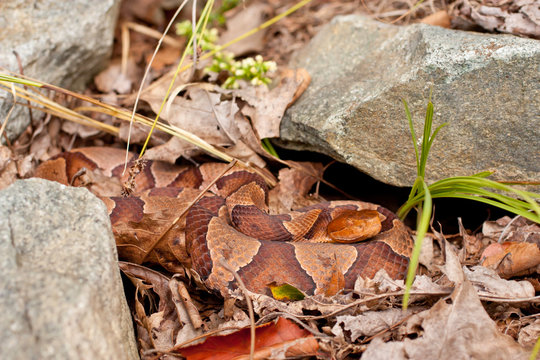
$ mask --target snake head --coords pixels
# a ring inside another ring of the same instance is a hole
[[[382,227],[380,213],[374,210],[347,210],[331,221],[327,227],[327,233],[330,238],[336,242],[343,243],[353,243],[368,239],[376,235],[380,232]]]

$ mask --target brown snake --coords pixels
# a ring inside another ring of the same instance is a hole
[[[382,268],[394,279],[403,279],[406,273],[413,244],[412,239],[405,225],[389,210],[374,204],[355,201],[337,201],[321,203],[285,214],[270,215],[266,212],[267,189],[263,179],[254,173],[235,167],[215,182],[210,192],[193,204],[185,217],[185,226],[174,226],[170,231],[167,250],[174,253],[185,235],[185,244],[192,268],[207,288],[224,296],[237,287],[233,274],[220,265],[221,258],[239,275],[248,289],[254,292],[269,294],[269,284],[289,284],[308,294],[334,294],[343,288],[352,289],[357,277],[371,278]],[[173,198],[185,205],[223,169],[224,164],[205,164],[199,167],[182,167],[150,161],[136,179],[137,191],[126,199],[99,191],[99,180],[91,190],[99,195],[108,207],[121,257],[120,247],[138,242],[140,237],[153,235],[141,223],[150,216],[159,218],[159,212],[167,213],[176,208]],[[124,150],[99,148],[78,149],[58,156],[40,165],[35,176],[67,184],[82,185],[79,176],[82,168],[99,173],[102,178],[119,178],[123,168]],[[357,224],[366,225],[368,230],[352,235],[348,227]],[[158,258],[168,256],[163,249],[158,248],[153,256],[162,266],[165,262]],[[125,239],[126,233],[135,235],[135,239]],[[353,243],[359,237],[369,238],[365,241]],[[153,260],[144,256],[139,262]],[[129,226],[136,230],[125,231]]]

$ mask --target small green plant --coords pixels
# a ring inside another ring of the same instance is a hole
[[[216,43],[218,40],[218,31],[215,27],[210,29],[206,29],[200,36],[197,36],[197,45],[204,51],[209,51],[213,50],[217,47]],[[191,38],[193,34],[193,28],[192,23],[188,20],[176,24],[176,31],[177,35],[183,36],[189,38]],[[188,53],[193,54],[193,49],[190,49]]]
[[[265,85],[269,85],[271,81],[267,74],[275,71],[277,67],[275,62],[271,61],[264,61],[262,56],[258,55],[254,58],[250,57],[237,61],[233,53],[225,51],[217,51],[213,57],[211,65],[203,69],[207,73],[219,74],[221,72],[226,72],[228,76],[222,85],[224,88],[235,89],[240,87],[239,81],[242,80],[250,83],[254,86]],[[212,51],[217,49],[218,31],[214,28],[202,32],[202,35],[197,37],[198,46],[204,51]],[[183,21],[177,25],[176,31],[178,35],[192,37],[192,25],[190,21]]]
[[[470,176],[451,177],[437,181],[430,185],[425,182],[425,177],[427,158],[435,137],[440,130],[448,124],[445,123],[437,127],[432,134],[433,116],[433,105],[430,99],[428,103],[424,125],[423,134],[420,140],[421,146],[419,150],[411,115],[407,103],[403,100],[406,114],[409,124],[414,147],[417,169],[417,176],[406,203],[401,206],[397,213],[401,220],[405,218],[411,209],[418,208],[417,234],[415,244],[411,258],[406,281],[406,288],[403,300],[403,309],[407,308],[411,288],[417,269],[420,251],[424,237],[428,229],[432,212],[432,199],[446,197],[467,199],[481,202],[501,208],[536,222],[540,224],[540,207],[536,199],[540,199],[540,194],[516,189],[506,184],[487,179],[491,172],[484,172]],[[515,194],[518,198],[502,194]]]

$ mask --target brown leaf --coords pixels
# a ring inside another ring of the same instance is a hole
[[[488,238],[492,241],[497,242],[507,241],[520,242],[528,242],[540,244],[540,225],[532,222],[520,216],[513,218],[506,216],[494,221],[487,221],[483,223],[482,230],[484,237]]]
[[[475,23],[480,26],[489,31],[496,31],[526,36],[534,38],[540,38],[540,14],[536,0],[501,1],[487,0],[461,0],[452,5],[453,10],[452,15],[461,19]]]
[[[362,357],[369,359],[469,359],[516,359],[527,358],[528,353],[510,337],[500,333],[482,305],[473,286],[467,280],[456,287],[451,297],[451,304],[441,298],[430,310],[419,313],[407,321],[407,325],[414,340],[407,338],[403,341],[384,343],[380,337],[375,338],[368,346]]]
[[[236,12],[234,15],[227,19],[227,29],[224,33],[220,35],[219,44],[222,45],[242,35],[248,31],[257,27],[263,23],[265,19],[269,18],[272,12],[272,7],[263,2],[255,2],[248,5],[240,11]],[[232,52],[235,56],[239,56],[250,53],[260,53],[263,49],[265,45],[263,41],[266,31],[262,30],[244,39],[233,44],[227,48],[227,51]]]
[[[463,240],[463,246],[466,252],[468,259],[473,258],[477,258],[483,245],[480,237],[475,236],[473,235],[469,235],[467,231],[463,226],[461,218],[458,218],[459,233]]]
[[[279,172],[279,184],[269,193],[269,205],[271,213],[280,213],[287,212],[294,208],[299,208],[314,204],[307,197],[308,193],[317,181],[317,177],[322,178],[323,167],[321,163],[307,162],[291,162],[290,163],[296,165],[295,167],[281,169]]]
[[[482,255],[482,266],[496,270],[499,275],[506,278],[538,272],[537,268],[540,264],[540,249],[536,243],[522,242],[505,242],[501,244],[497,243],[492,244],[485,249]]]
[[[295,72],[291,72],[283,69],[280,84],[271,90],[264,86],[258,86],[256,87],[250,86],[233,91],[238,96],[245,100],[253,109],[246,107],[242,108],[242,113],[251,117],[252,124],[259,138],[268,138],[279,137],[280,126],[281,120],[286,109],[293,100],[298,90],[307,79],[301,77]]]
[[[156,55],[151,65],[151,68],[157,71],[162,71],[166,66],[174,64],[181,56],[181,49],[176,47],[168,46],[163,46]],[[151,53],[148,53],[146,59],[146,63],[149,63],[152,55]]]
[[[13,183],[17,178],[17,167],[12,153],[8,147],[0,145],[0,190],[5,188]]]
[[[265,359],[270,357],[281,358],[296,356],[307,356],[314,355],[318,349],[318,344],[314,337],[306,330],[302,329],[291,321],[283,318],[278,318],[277,321],[258,326],[256,330],[256,334],[255,359]],[[226,336],[213,336],[207,339],[204,343],[183,348],[178,351],[189,360],[207,359],[211,358],[216,360],[237,359],[249,358],[250,348],[250,329],[248,327]]]
[[[423,23],[431,25],[438,26],[446,28],[450,28],[451,26],[451,21],[447,11],[445,10],[441,10],[434,13],[423,18],[420,22]]]
[[[138,290],[135,296],[135,312],[137,323],[143,325],[138,327],[138,338],[144,340],[144,346],[148,349],[153,348],[161,350],[165,350],[174,346],[173,340],[175,335],[179,330],[180,326],[169,286],[169,278],[155,271],[140,265],[120,261],[119,266],[121,270],[132,282]],[[146,301],[151,304],[148,315],[143,305],[141,305]],[[159,301],[153,297],[155,297],[154,293],[158,295]]]
[[[239,137],[239,132],[234,121],[234,117],[238,109],[235,103],[220,100],[220,94],[196,87],[191,87],[187,90],[186,97],[176,97],[174,100],[161,115],[163,119],[168,120],[170,124],[196,135],[211,144],[223,146],[232,145]],[[142,98],[149,103],[153,111],[157,113],[163,100],[162,95],[158,96],[152,96],[146,95]]]
[[[519,343],[526,348],[532,348],[540,336],[540,319],[537,318],[533,323],[529,325],[522,328],[519,333],[518,338]]]
[[[349,315],[336,316],[336,323],[332,329],[332,333],[344,340],[349,340],[345,338],[345,332],[350,335],[350,340],[354,342],[360,337],[365,336],[372,336],[388,328],[401,321],[412,314],[411,310],[404,311],[400,309],[392,309],[394,308],[381,311],[369,311],[355,316]]]
[[[130,57],[127,64],[126,74],[123,74],[121,70],[121,64],[119,60],[114,61],[104,70],[97,75],[94,80],[97,89],[104,93],[115,92],[119,94],[128,94],[132,91],[132,87],[135,82],[137,82],[140,76],[140,69]]]
[[[493,270],[480,266],[475,266],[470,270],[466,267],[464,267],[464,272],[468,280],[477,288],[479,295],[486,296],[492,296],[500,298],[506,298],[510,299],[517,298],[528,298],[534,296],[535,291],[533,285],[528,281],[517,281],[501,279]]]

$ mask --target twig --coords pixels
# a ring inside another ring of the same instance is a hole
[[[255,324],[253,307],[249,293],[242,280],[234,269],[226,262],[224,258],[220,258],[219,262],[221,266],[222,266],[232,274],[236,280],[239,287],[244,294],[248,308],[248,311],[250,319],[251,338],[250,339],[250,355],[249,359],[252,360],[254,359],[255,345]]]

